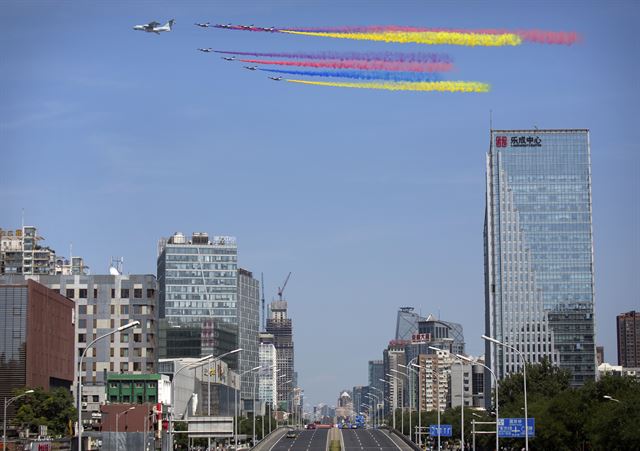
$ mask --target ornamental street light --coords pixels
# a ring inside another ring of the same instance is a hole
[[[82,391],[82,363],[87,351],[98,341],[111,335],[140,325],[140,321],[136,320],[128,323],[98,337],[88,344],[84,349],[79,361],[78,366],[77,396],[78,422],[78,451],[82,451],[82,434],[83,430],[81,405]]]
[[[30,389],[19,395],[10,399],[4,398],[4,414],[3,419],[4,417],[3,438],[3,450],[6,450],[7,428],[7,407],[16,400],[28,394],[34,393],[34,390]]]
[[[422,436],[421,415],[421,403],[422,399],[418,400],[418,425],[419,435],[418,440],[420,448],[422,445]],[[414,363],[411,365],[419,369],[418,371],[422,370],[423,367]],[[418,384],[419,386],[419,390],[420,396],[421,399],[422,398],[422,392],[420,388],[420,380]],[[424,369],[426,373],[426,365]],[[419,375],[418,373],[418,377],[419,379]]]
[[[457,357],[474,365],[479,365],[483,367],[489,371],[495,379],[496,385],[495,394],[496,416],[496,450],[499,450],[499,433],[498,429],[499,419],[499,401],[498,396],[499,390],[497,377],[493,370],[487,366],[479,362],[458,354],[456,354],[456,358]],[[527,425],[524,426],[527,427]]]
[[[378,420],[379,418],[378,424],[380,424],[380,420],[383,415],[384,417],[385,405],[385,400],[384,391],[376,387],[372,386],[369,387],[372,389],[376,390],[381,393],[382,409],[382,413],[381,415],[378,411]],[[376,408],[374,412],[374,416],[378,410],[378,406],[376,406]]]
[[[453,357],[457,358],[456,359],[455,363],[459,363],[461,370],[461,412],[461,448],[464,449],[464,363],[457,355]],[[429,349],[438,352],[445,352],[449,355],[451,354],[447,351],[429,345]]]
[[[251,370],[251,371],[255,371],[254,376],[253,399],[253,439],[252,446],[255,446],[256,442],[256,434],[255,430],[256,418],[256,394],[257,376],[258,372],[262,366],[258,366],[252,369]],[[264,418],[262,420],[264,423]]]
[[[400,384],[400,389],[397,391],[403,396],[400,398],[401,408],[401,423],[402,433],[404,436],[404,417],[403,413],[404,407],[404,383],[403,379],[402,379],[397,376],[387,373],[386,376],[391,378],[395,380]],[[397,393],[395,393],[394,400],[394,404],[396,404],[399,397]],[[395,405],[394,407],[394,420],[395,418]],[[395,370],[401,374],[399,371]]]
[[[119,417],[124,414],[128,414],[128,412],[135,409],[135,405],[119,413],[116,413],[115,417],[116,419],[115,425],[116,427],[116,435],[115,433],[116,441],[116,451],[120,450],[119,449],[119,428],[118,424],[119,420]],[[126,426],[125,424],[125,428],[126,430]],[[125,442],[126,444],[126,440],[125,438]]]
[[[525,426],[525,450],[528,451],[529,450],[528,443],[528,418],[527,399],[526,368],[528,363],[524,353],[515,347],[504,343],[494,338],[482,334],[481,338],[492,343],[496,345],[502,346],[512,350],[518,353],[520,357],[523,364],[523,375],[524,397],[524,404]]]
[[[603,398],[614,402],[620,403],[620,401],[619,400],[614,398],[609,395],[603,395]]]
[[[412,416],[413,404],[412,399],[414,394],[415,388],[413,385],[413,378],[409,376],[409,371],[417,375],[417,373],[411,366],[417,358],[416,356],[409,361],[407,365],[399,364],[397,365],[407,370],[406,376],[409,380],[409,391],[410,389],[409,396],[409,437],[411,441],[413,441],[412,424]]]
[[[406,436],[404,432],[404,398],[405,390],[404,381],[403,379],[402,386],[402,411],[401,409],[402,414],[401,418],[402,420],[402,433]],[[396,369],[392,369],[390,370],[405,377],[406,377],[410,384],[411,380],[409,378],[408,373],[403,372]],[[411,414],[409,417],[409,432],[411,429]],[[409,403],[411,407],[411,393],[409,396]],[[398,366],[403,366],[405,365],[398,364]],[[411,386],[409,387],[410,391],[411,391]],[[411,432],[409,435],[411,436]]]

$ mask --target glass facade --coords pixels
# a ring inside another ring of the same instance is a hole
[[[591,200],[590,150],[588,130],[493,130],[487,161],[487,181],[485,231],[485,255],[486,333],[524,353],[529,362],[538,362],[544,358],[571,371],[575,387],[595,377],[593,258]],[[487,362],[501,377],[520,370],[522,363],[516,352],[486,343]]]

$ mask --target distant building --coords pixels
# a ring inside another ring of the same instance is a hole
[[[612,376],[625,377],[632,377],[640,380],[640,367],[629,368],[618,365],[612,365],[605,362],[598,367],[598,379],[606,375]]]
[[[624,367],[635,368],[640,368],[640,312],[632,311],[617,315],[617,334],[618,356],[618,364]]]
[[[429,345],[443,349],[448,350],[454,354],[465,355],[465,345],[463,329],[461,324],[436,319],[433,315],[429,315],[426,319],[421,319],[418,323],[418,331],[420,335],[428,335],[428,339]]]
[[[383,352],[383,356],[384,374],[383,379],[386,381],[384,390],[385,394],[384,398],[389,401],[384,403],[386,412],[392,412],[407,404],[403,401],[407,399],[407,394],[409,390],[406,379],[400,373],[405,373],[405,370],[399,365],[406,365],[407,363],[405,351],[405,347],[409,342],[405,340],[392,340]]]
[[[81,257],[73,257],[69,260],[56,255],[55,251],[49,247],[39,244],[44,238],[39,235],[35,226],[24,226],[14,231],[0,229],[0,274],[33,275],[52,275],[57,274],[76,275],[87,274],[88,268]]]
[[[171,395],[171,383],[168,376],[155,373],[153,374],[108,374],[107,379],[107,399],[109,403],[142,404],[146,403],[170,405]]]
[[[0,319],[3,338],[0,342],[0,399],[7,399],[15,395],[13,390],[17,389],[42,387],[46,390],[61,387],[69,390],[74,380],[74,355],[76,354],[74,344],[74,302],[54,291],[34,281],[15,276],[0,276]],[[10,425],[15,413],[15,405],[11,404],[7,410],[7,424]]]
[[[435,410],[445,411],[449,404],[449,392],[451,368],[453,359],[449,353],[444,351],[434,354],[420,355],[419,360],[419,381],[421,389],[419,399],[420,409],[428,412]]]
[[[397,313],[395,340],[411,340],[412,336],[418,333],[418,321],[425,319],[414,312],[414,307],[400,307]]]
[[[534,364],[546,359],[572,373],[571,385],[577,387],[595,378],[595,352],[594,293],[590,143],[588,130],[535,130],[491,130],[489,151],[486,160],[486,205],[484,231],[485,257],[485,333],[523,352],[527,362]],[[485,349],[486,364],[495,371],[499,379],[522,370],[524,363],[517,352],[486,341]],[[485,394],[491,393],[493,381],[487,374]]]
[[[465,407],[470,407],[483,408],[485,404],[484,397],[484,370],[482,366],[465,363],[461,365],[459,360],[455,360],[451,365],[450,373],[449,392],[449,401],[448,405],[453,408],[457,407],[461,405],[461,400],[463,397]]]
[[[293,388],[296,382],[294,372],[294,351],[293,328],[292,321],[287,314],[287,301],[283,300],[273,301],[270,305],[270,316],[267,320],[266,325],[266,332],[273,335],[277,358],[277,368],[278,372],[277,385],[277,397],[280,410],[284,408],[289,412],[293,394]]]
[[[604,347],[602,346],[596,346],[596,362],[599,367],[602,363],[604,363]]]
[[[277,404],[277,355],[274,343],[274,335],[260,332],[259,359],[259,365],[265,370],[261,370],[258,375],[259,379],[258,397],[264,403],[269,406],[270,410],[275,408]]]

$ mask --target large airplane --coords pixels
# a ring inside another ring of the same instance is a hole
[[[147,24],[139,25],[134,26],[133,29],[139,31],[152,32],[158,34],[161,32],[170,32],[175,21],[174,19],[170,19],[165,25],[160,26],[160,23],[154,21]]]
[[[203,28],[207,28],[210,27],[210,22],[205,22],[207,23],[194,23],[195,26]]]
[[[256,66],[242,66],[246,69],[254,71],[257,70],[258,67]]]
[[[198,48],[197,50],[201,51],[202,52],[209,53],[213,51],[213,49],[211,48]]]
[[[284,78],[280,76],[278,77],[267,77],[270,79],[276,81],[280,81]]]
[[[224,60],[229,61],[233,61],[237,58],[234,56],[230,56],[232,57],[220,57]]]

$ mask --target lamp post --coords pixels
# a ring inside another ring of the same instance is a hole
[[[256,418],[256,387],[258,370],[263,367],[262,366],[258,366],[254,368],[249,371],[256,371],[254,374],[253,398],[253,439],[252,446],[255,446],[256,442],[256,434],[255,430]]]
[[[175,414],[176,407],[175,392],[175,382],[179,373],[186,369],[192,369],[202,365],[202,363],[209,360],[214,355],[208,355],[197,360],[180,368],[176,372],[175,365],[178,361],[174,361],[174,373],[171,382],[171,413],[169,416],[168,435],[168,439],[169,449],[173,451],[173,418]]]
[[[401,384],[400,392],[403,396],[404,392],[404,387],[403,380],[398,377],[394,375],[386,373],[388,374],[385,375],[394,379]],[[401,404],[401,423],[402,433],[404,436],[404,417],[403,413],[404,407],[403,397],[402,395]],[[395,428],[395,407],[394,409],[394,430]],[[396,394],[395,398],[397,399],[398,397]]]
[[[283,383],[284,386],[286,386],[294,381],[291,379],[288,380]],[[283,424],[284,422],[284,414],[283,416]],[[289,396],[287,396],[287,399],[289,399]],[[288,417],[287,419],[287,424],[288,422]]]
[[[238,407],[239,401],[238,402],[239,392],[241,390],[237,390],[236,393],[236,397],[235,408],[234,410],[236,414],[236,418],[239,418],[239,411]],[[235,430],[235,446],[237,449],[238,445],[238,422],[237,420],[234,428]],[[243,375],[252,371],[256,370],[260,368],[260,366],[256,367],[248,370],[246,370],[240,374],[240,379],[241,381]]]
[[[395,412],[393,412],[392,425],[393,423],[393,429],[396,429]],[[379,378],[380,381],[390,386],[391,388],[391,383],[385,379]],[[390,400],[390,405],[391,403],[393,407],[394,402]]]
[[[385,406],[385,402],[384,391],[379,389],[379,388],[372,386],[370,386],[370,388],[378,391],[382,395],[380,396],[382,403],[382,414],[384,414]],[[382,415],[378,414],[378,425],[380,425],[380,422],[381,416]],[[374,414],[378,411],[378,407],[377,405]]]
[[[380,399],[377,395],[375,395],[370,393],[366,395],[372,402],[373,400],[373,398],[375,398],[376,408],[379,403]],[[375,417],[375,412],[374,415],[374,429],[375,427],[375,422],[376,424]]]
[[[82,433],[83,429],[81,404],[82,392],[82,363],[87,351],[98,341],[111,335],[140,325],[140,322],[136,320],[128,323],[98,337],[91,342],[85,347],[78,363],[77,399],[78,419],[78,451],[82,451]]]
[[[420,448],[422,445],[422,436],[421,415],[421,405],[422,397],[421,384],[419,379],[418,384],[420,398],[418,401],[418,423],[419,435],[418,440]],[[418,371],[422,370],[422,366],[414,364],[411,365],[419,369]],[[419,372],[418,374],[418,380],[419,378]],[[425,367],[425,371],[426,373],[426,369]]]
[[[455,363],[460,363],[461,373],[461,448],[464,449],[464,363],[456,354],[455,359],[456,357]],[[447,354],[451,354],[447,351],[435,347],[429,346],[429,350],[430,349],[437,352],[446,352]]]
[[[409,379],[408,373],[402,372],[395,369],[391,369],[391,371],[395,372],[407,378],[409,382],[409,388],[410,392],[409,397],[409,435],[411,438],[411,379]],[[403,379],[402,390],[403,395],[402,400],[402,425],[403,425],[404,413],[404,381]],[[407,367],[401,364],[397,365],[405,368]],[[403,431],[402,431],[405,436],[403,426],[402,427]]]
[[[473,360],[467,357],[457,354],[456,353],[456,357],[457,357],[472,364],[479,365],[483,367],[489,371],[495,379],[496,385],[495,394],[496,416],[496,450],[499,450],[499,430],[498,432],[499,426],[499,398],[498,394],[499,390],[498,384],[498,380],[494,371],[487,366],[479,362]]]
[[[409,361],[407,365],[399,364],[398,365],[406,369],[407,371],[406,375],[409,380],[409,391],[410,389],[409,398],[409,437],[411,441],[413,441],[412,424],[412,416],[413,404],[412,399],[414,394],[415,388],[413,385],[413,377],[409,377],[409,371],[413,372],[414,374],[418,374],[411,366],[417,358],[415,357]]]
[[[30,389],[19,395],[15,397],[8,399],[5,396],[4,403],[4,414],[3,419],[4,417],[3,436],[3,450],[6,450],[7,418],[7,408],[11,403],[20,398],[34,392],[34,390]]]
[[[528,363],[524,353],[515,347],[504,343],[494,338],[484,335],[480,336],[485,340],[498,345],[505,347],[514,351],[518,353],[520,357],[523,364],[523,376],[524,398],[525,431],[525,450],[528,451],[529,450],[528,443],[528,421],[527,398],[526,369],[527,363]]]
[[[135,405],[115,415],[116,421],[115,425],[116,427],[116,451],[120,450],[119,449],[119,425],[118,427],[119,418],[121,415],[126,414],[130,411],[135,409]],[[125,438],[125,442],[126,444],[126,440]]]

